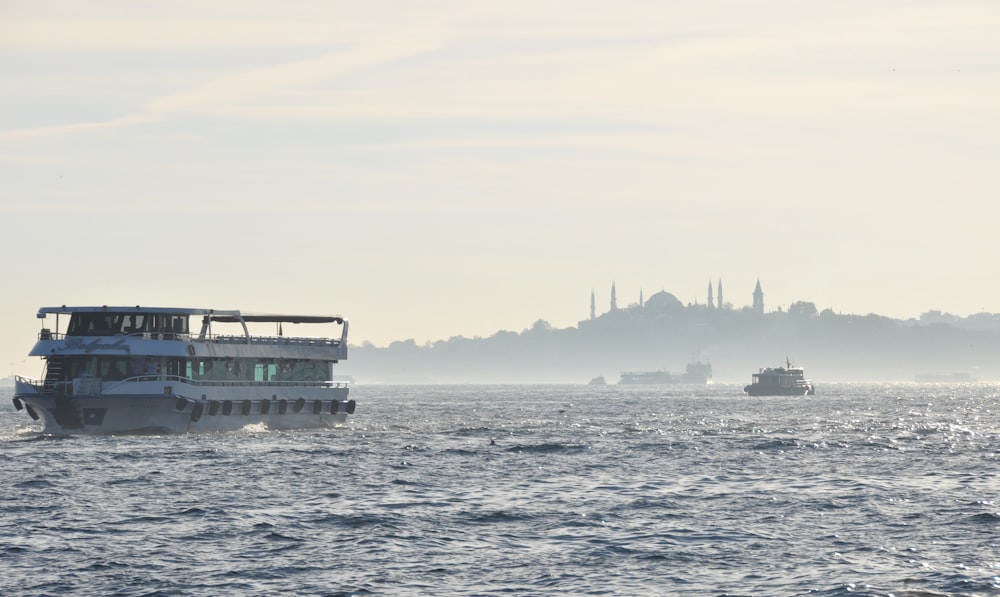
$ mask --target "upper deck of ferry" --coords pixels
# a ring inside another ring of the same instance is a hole
[[[271,314],[244,314],[237,310],[127,306],[63,306],[40,308],[36,316],[41,320],[55,314],[55,327],[42,327],[38,337],[39,341],[31,355],[43,356],[51,350],[38,345],[49,345],[53,342],[96,350],[106,346],[103,339],[114,338],[120,341],[168,341],[189,343],[193,346],[211,344],[265,345],[295,347],[327,347],[345,353],[340,358],[346,358],[348,323],[342,316],[291,315]],[[342,327],[337,338],[284,336],[282,324],[336,324]],[[273,334],[252,334],[247,324],[273,323],[277,326]],[[60,318],[66,316],[70,317],[63,333]],[[237,324],[240,328],[224,325],[213,328],[213,324]],[[200,316],[200,327],[192,329],[191,324],[199,325]],[[243,333],[231,333],[238,330]]]

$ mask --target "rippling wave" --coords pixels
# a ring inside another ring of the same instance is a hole
[[[345,429],[275,433],[259,429],[191,436],[41,437],[5,395],[0,412],[0,513],[0,593],[40,595],[261,595],[278,593],[320,595],[1000,595],[1000,514],[998,385],[843,385],[824,386],[821,396],[745,398],[734,385],[685,390],[636,386],[360,386],[353,390],[359,409]]]

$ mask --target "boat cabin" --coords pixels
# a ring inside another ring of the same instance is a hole
[[[170,378],[185,380],[198,384],[254,385],[327,384],[333,377],[333,365],[346,356],[347,321],[337,316],[244,315],[237,311],[141,307],[63,307],[40,308],[38,318],[53,314],[56,318],[54,331],[44,326],[32,354],[46,360],[45,388],[58,389],[82,378],[110,382]],[[336,323],[344,326],[340,338],[302,338],[282,335],[282,323]],[[251,335],[247,322],[276,323],[275,335]],[[243,333],[233,335],[213,334],[213,324],[239,324]],[[193,334],[189,326],[192,317],[201,319],[200,330]],[[60,315],[70,317],[65,333],[60,333]]]

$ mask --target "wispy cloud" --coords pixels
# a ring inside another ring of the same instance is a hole
[[[148,123],[156,119],[150,115],[141,113],[104,121],[90,122],[82,122],[10,131],[0,132],[0,141],[29,141],[61,136],[87,133]]]
[[[318,58],[288,63],[272,67],[254,69],[218,79],[194,88],[154,99],[135,113],[103,121],[83,122],[0,132],[0,141],[26,141],[64,135],[79,134],[148,123],[164,119],[175,113],[190,112],[237,106],[244,102],[266,94],[316,83],[434,50],[438,44],[428,42],[407,44],[389,43],[376,43],[360,44],[342,51],[332,52]]]
[[[153,114],[167,113],[235,103],[270,92],[311,84],[433,50],[438,44],[428,43],[400,45],[388,44],[363,44],[342,52],[336,52],[313,59],[249,71],[214,81],[198,88],[157,99],[147,106],[146,111]]]

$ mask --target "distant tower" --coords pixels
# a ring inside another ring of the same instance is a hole
[[[720,278],[718,285],[717,300],[718,308],[721,309],[724,307],[723,296],[723,288],[722,283]]]
[[[764,311],[763,294],[760,283],[758,278],[756,285],[753,295],[753,310],[758,313],[763,313]]]
[[[590,309],[590,320],[594,320],[596,316],[596,309],[595,294],[593,289],[591,294]]]
[[[713,286],[710,280],[708,284],[707,305],[709,309],[714,308]]]
[[[615,284],[613,281],[611,289],[611,307],[610,309],[612,312],[617,311],[618,307],[617,308],[616,291]]]
[[[642,308],[644,304],[644,301],[643,292],[640,288],[639,305],[639,307]]]

